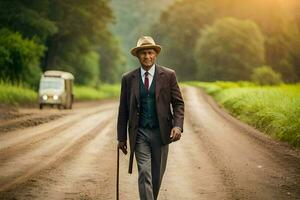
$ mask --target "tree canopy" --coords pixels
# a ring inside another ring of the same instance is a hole
[[[270,66],[276,73],[280,73],[284,82],[295,82],[300,80],[300,1],[296,0],[250,0],[246,1],[234,0],[184,0],[142,1],[134,0],[126,1],[116,0],[112,1],[102,0],[78,1],[66,0],[0,0],[0,30],[1,34],[0,61],[0,79],[8,79],[12,81],[29,81],[25,77],[35,76],[29,85],[36,85],[41,72],[50,69],[64,70],[75,74],[75,81],[80,84],[97,86],[101,82],[118,82],[121,74],[129,69],[126,65],[134,68],[137,64],[136,59],[131,56],[129,52],[141,35],[150,35],[154,37],[155,41],[164,47],[158,59],[160,63],[176,70],[179,80],[209,80],[219,78],[226,80],[250,79],[244,74],[261,65]],[[232,69],[221,76],[203,76],[205,69],[215,74],[222,68]],[[24,56],[30,58],[31,62],[24,62]],[[221,36],[227,34],[226,39],[220,40]],[[224,63],[216,62],[217,58]],[[220,52],[215,54],[216,48]],[[5,40],[13,42],[8,44]],[[21,56],[10,57],[17,54]],[[245,30],[251,31],[252,35]],[[220,41],[217,45],[215,40]],[[261,41],[264,41],[261,48]],[[28,54],[29,49],[33,50]],[[252,49],[256,49],[255,54]]]
[[[201,31],[201,36],[197,42],[195,50],[195,58],[198,68],[198,78],[208,81],[215,80],[232,80],[236,81],[241,80],[250,80],[250,76],[254,68],[262,65],[265,61],[265,57],[264,38],[258,26],[253,22],[249,20],[240,20],[233,18],[223,18],[218,20],[212,25],[205,28]]]
[[[1,68],[0,75],[0,79],[11,82],[21,81],[30,86],[34,87],[38,80],[41,70],[38,65],[40,57],[43,55],[44,50],[44,46],[39,45],[32,41],[27,39],[24,39],[20,33],[15,33],[7,29],[0,29],[0,64]]]
[[[101,83],[101,53],[110,52],[110,58],[116,62],[110,62],[110,68],[115,70],[115,74],[120,74],[119,70],[118,61],[122,59],[119,48],[118,43],[114,43],[110,45],[103,45],[106,41],[110,41],[114,37],[109,29],[109,24],[113,24],[114,18],[113,13],[107,0],[92,0],[88,1],[80,0],[75,1],[69,0],[62,1],[58,0],[13,0],[9,1],[5,0],[0,0],[0,26],[1,30],[5,28],[15,37],[14,33],[25,42],[19,42],[19,48],[22,49],[26,42],[41,48],[42,49],[32,61],[35,68],[38,67],[40,72],[51,69],[68,71],[75,74],[75,81],[80,84],[94,85]],[[13,72],[11,67],[8,69],[9,73],[27,73],[28,69],[18,58],[14,58],[13,62],[21,64],[18,71]],[[6,74],[3,69],[9,67],[9,63],[1,63],[1,74]],[[10,49],[6,46],[5,51],[9,53]],[[15,78],[22,77],[16,74]],[[37,80],[40,74],[36,74]]]
[[[289,82],[300,81],[300,75],[299,51],[300,41],[299,42],[300,35],[300,21],[299,14],[300,2],[296,0],[285,1],[283,0],[265,0],[267,1],[255,0],[244,1],[236,0],[183,0],[175,2],[166,10],[162,14],[160,18],[160,23],[155,24],[152,28],[152,33],[163,45],[162,63],[177,70],[179,80],[185,80],[198,79],[197,75],[203,68],[199,66],[194,56],[196,49],[196,41],[200,40],[203,35],[203,30],[212,25],[218,20],[229,17],[241,20],[250,20],[257,25],[261,31],[264,38],[265,60],[264,64],[272,67],[273,69],[281,74],[284,81]],[[244,43],[248,44],[248,38],[244,37]],[[239,51],[233,52],[239,57]],[[208,57],[205,59],[214,59]]]

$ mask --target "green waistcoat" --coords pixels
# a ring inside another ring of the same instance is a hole
[[[139,86],[140,94],[140,115],[139,126],[145,128],[145,127],[152,128],[157,128],[159,125],[157,117],[156,109],[155,92],[155,84],[156,74],[155,72],[149,91],[147,91],[141,77]]]

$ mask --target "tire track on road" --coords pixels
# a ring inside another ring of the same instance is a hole
[[[101,113],[99,116],[95,113],[95,119],[106,119],[103,121],[95,127],[89,128],[87,133],[81,135],[72,139],[66,144],[62,142],[60,142],[61,149],[53,148],[49,150],[51,151],[46,153],[48,154],[43,155],[42,163],[36,164],[38,165],[33,165],[28,169],[24,171],[16,177],[9,178],[13,180],[8,180],[8,181],[1,184],[0,187],[0,192],[2,192],[12,188],[27,180],[31,177],[35,175],[46,168],[54,165],[59,162],[63,159],[69,154],[80,146],[85,144],[88,141],[93,139],[97,135],[97,131],[101,131],[101,130],[105,124],[109,122],[110,118],[111,116],[112,118],[112,113],[108,114]],[[57,150],[59,151],[53,154],[55,155],[48,155],[52,152]],[[3,171],[9,171],[7,170],[0,170]],[[54,138],[55,141],[58,138]],[[67,140],[71,138],[69,138],[64,139]],[[51,157],[46,157],[49,156]]]
[[[42,175],[53,181],[47,185],[48,181],[46,180],[45,184],[41,183],[42,187],[39,188],[43,194],[37,198],[47,199],[51,200],[52,199],[113,199],[114,191],[114,187],[112,187],[115,179],[115,157],[108,155],[116,148],[115,133],[115,121],[110,120],[103,128],[94,139],[87,143],[84,147],[73,153],[68,155],[68,159],[62,163],[53,170],[51,168],[50,173]],[[42,186],[46,184],[47,188]]]
[[[179,200],[184,199],[188,200],[209,199],[226,199],[228,198],[225,187],[220,176],[219,171],[215,166],[209,155],[206,154],[207,149],[202,144],[198,131],[195,130],[190,121],[188,111],[185,118],[184,131],[181,138],[178,142],[169,144],[169,157],[166,171],[159,196],[161,200],[166,200],[170,199]]]
[[[12,197],[18,199],[22,197],[26,199],[97,199],[114,199],[114,189],[112,185],[115,179],[115,157],[109,155],[112,153],[115,154],[116,141],[115,138],[115,121],[111,119],[115,118],[115,114],[102,125],[101,130],[96,130],[95,136],[90,138],[71,152],[66,155],[64,159],[39,173],[38,175],[32,178],[11,191],[7,191],[3,196]]]
[[[23,154],[37,147],[42,142],[58,135],[62,133],[62,131],[70,127],[79,122],[84,118],[95,114],[99,112],[103,112],[111,109],[111,107],[105,108],[107,107],[104,108],[97,109],[82,115],[78,114],[75,114],[75,116],[66,116],[66,119],[62,120],[61,122],[56,121],[51,123],[55,126],[51,128],[46,130],[36,131],[36,132],[31,129],[32,134],[30,134],[26,137],[21,136],[21,138],[19,139],[14,138],[9,141],[9,138],[1,137],[0,140],[0,160],[3,164],[7,159],[10,159],[19,154]],[[45,125],[49,127],[49,124]],[[17,134],[21,134],[23,133],[19,133]],[[26,133],[22,134],[26,135]],[[58,122],[58,124],[54,124],[57,123]]]

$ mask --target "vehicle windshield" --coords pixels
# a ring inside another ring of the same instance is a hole
[[[49,89],[62,90],[64,87],[64,79],[60,78],[50,78],[46,77],[48,78],[43,78],[40,83],[40,89],[45,90],[45,89]]]

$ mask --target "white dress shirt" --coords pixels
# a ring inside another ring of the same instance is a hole
[[[149,85],[149,89],[151,86],[152,82],[155,72],[155,63],[148,71],[149,75],[148,73]],[[144,83],[145,79],[145,74],[146,70],[144,70],[141,66],[141,75],[143,83]]]

